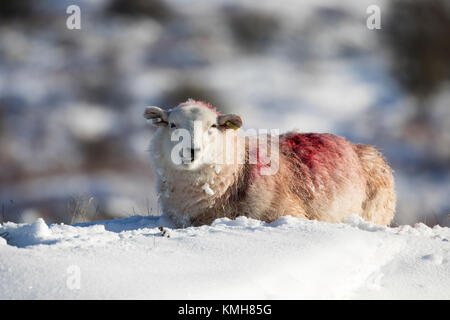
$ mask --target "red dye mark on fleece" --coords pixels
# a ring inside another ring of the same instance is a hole
[[[178,107],[182,107],[190,105],[196,105],[205,107],[213,111],[218,115],[220,115],[220,112],[215,109],[210,103],[206,103],[202,101],[198,101],[191,99],[190,99],[187,101],[179,104]]]
[[[256,159],[253,158],[249,160],[253,161],[256,160],[256,163],[250,163],[252,164],[254,169],[254,173],[258,175],[262,175],[261,172],[262,168],[267,168],[271,166],[271,160],[269,156],[270,152],[268,152],[268,148],[267,144],[266,146],[260,144],[261,142],[258,137],[256,144],[253,149],[249,151],[253,157],[256,156]],[[270,143],[271,142],[266,140],[265,143]]]
[[[299,162],[304,164],[310,168],[328,167],[332,167],[336,160],[342,156],[342,149],[346,139],[329,134],[321,134],[313,133],[299,134],[295,133],[285,135],[281,143],[282,150],[295,158]]]
[[[256,155],[257,159],[256,160],[257,162],[256,167],[258,175],[261,175],[261,170],[265,165],[262,160],[261,158],[260,151],[259,142],[256,149]]]

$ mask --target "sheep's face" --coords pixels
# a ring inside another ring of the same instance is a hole
[[[220,115],[212,108],[210,108],[201,103],[189,101],[173,109],[165,111],[157,107],[150,107],[146,109],[144,116],[148,119],[152,119],[153,124],[162,127],[160,130],[163,130],[162,141],[164,156],[171,161],[174,166],[179,169],[190,170],[194,170],[211,163],[219,160],[218,154],[222,151],[227,139],[226,131],[239,128],[242,124],[242,120],[239,116],[230,114],[224,115]]]

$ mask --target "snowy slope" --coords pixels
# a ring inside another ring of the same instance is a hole
[[[156,298],[164,299],[217,298],[229,299],[330,298],[374,298],[378,299],[401,298],[450,298],[450,229],[439,227],[429,228],[422,224],[392,228],[380,227],[353,217],[344,223],[332,224],[286,217],[270,224],[242,217],[236,220],[220,219],[210,226],[175,229],[167,228],[171,237],[162,237],[157,227],[168,223],[161,218],[135,216],[129,218],[73,225],[47,225],[41,218],[32,224],[6,223],[0,227],[0,233],[9,240],[0,239],[0,299],[23,298],[53,299]]]

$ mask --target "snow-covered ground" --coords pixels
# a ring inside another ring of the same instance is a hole
[[[9,241],[0,238],[0,299],[107,299],[192,299],[273,299],[286,298],[363,299],[367,298],[384,299],[414,298],[419,299],[450,299],[450,228],[438,227],[430,228],[422,224],[392,228],[382,227],[368,223],[355,216],[342,223],[334,224],[284,217],[270,224],[242,217],[235,220],[219,219],[209,226],[172,229],[167,221],[159,217],[132,216],[128,218],[72,225],[55,224],[47,225],[41,218],[32,224],[6,223],[0,226],[0,234]],[[170,237],[160,235],[159,225],[166,225]]]

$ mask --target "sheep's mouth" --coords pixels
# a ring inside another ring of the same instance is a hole
[[[183,152],[180,152],[182,166],[190,166],[197,162],[199,162],[198,161],[200,157],[199,151],[192,149],[190,149],[187,156],[184,155]]]
[[[182,163],[183,166],[189,166],[193,164],[195,160],[187,159],[185,160],[183,160]]]
[[[180,166],[183,169],[187,170],[191,170],[196,169],[202,166],[203,162],[199,160],[201,159],[193,158],[186,158],[188,159],[183,159]]]
[[[183,158],[182,159],[181,163],[184,165],[190,165],[194,163],[195,161],[196,163],[196,158],[193,156],[189,156],[191,157]]]
[[[183,166],[192,166],[190,165],[198,164],[200,162],[199,159],[195,158],[188,158],[186,159],[182,159],[181,163],[182,163]]]
[[[199,166],[197,162],[185,162],[187,163],[182,163],[179,167],[179,169],[189,171],[196,170]]]

